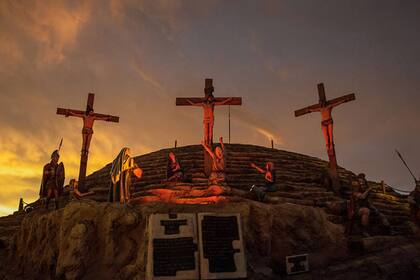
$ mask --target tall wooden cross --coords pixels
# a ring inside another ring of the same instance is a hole
[[[320,112],[322,119],[322,129],[326,143],[330,166],[331,174],[333,182],[338,183],[337,162],[334,143],[333,134],[333,125],[332,112],[333,108],[341,104],[351,101],[355,100],[355,94],[350,94],[330,100],[327,100],[323,83],[317,85],[318,89],[319,99],[319,103],[307,107],[299,110],[295,111],[295,116],[298,117],[309,113],[316,112]]]
[[[87,166],[89,149],[93,133],[93,127],[94,121],[99,120],[119,123],[119,117],[109,115],[94,113],[93,104],[94,106],[94,94],[89,92],[86,109],[85,111],[69,109],[57,108],[57,114],[62,115],[66,117],[72,116],[73,117],[78,117],[83,119],[83,125],[82,134],[83,140],[82,145],[80,165],[79,176],[79,181],[78,185],[79,191],[83,192],[86,191],[85,186],[85,182]]]
[[[204,90],[205,96],[203,97],[176,98],[176,106],[195,106],[202,107],[204,112],[203,124],[204,126],[204,141],[206,145],[213,145],[214,110],[215,106],[224,105],[242,105],[242,97],[214,97],[213,94],[214,90],[213,83],[213,79],[205,79],[205,86]],[[211,167],[211,159],[205,151],[205,166],[206,174],[209,174]]]

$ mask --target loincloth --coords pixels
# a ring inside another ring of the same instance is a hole
[[[82,130],[82,134],[93,134],[93,129],[91,128],[83,128]]]
[[[325,126],[323,127],[331,125],[333,124],[333,120],[331,117],[330,119],[322,121],[321,125],[322,123],[322,126]]]
[[[214,123],[214,117],[212,118],[204,118],[203,123],[206,124],[210,124],[210,125]]]

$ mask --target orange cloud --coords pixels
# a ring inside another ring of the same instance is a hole
[[[19,40],[28,39],[36,45],[36,62],[39,67],[48,64],[60,63],[66,57],[66,52],[74,47],[77,41],[77,37],[90,15],[91,6],[88,1],[69,3],[71,2],[50,0],[41,2],[37,1],[33,2],[23,1],[0,1],[0,14],[3,19],[5,25],[9,29],[1,31],[8,33],[8,36],[14,38],[16,30],[25,36],[19,36]],[[0,49],[4,49],[11,43],[2,41]],[[18,50],[13,48],[15,53]]]

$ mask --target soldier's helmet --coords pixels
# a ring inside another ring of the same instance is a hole
[[[59,157],[58,158],[60,157],[59,152],[58,150],[54,150],[52,154],[51,155],[51,159],[55,157]]]
[[[358,174],[357,178],[361,179],[365,179],[366,177],[367,176],[363,173],[359,173],[361,174]]]

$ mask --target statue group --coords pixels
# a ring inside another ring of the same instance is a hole
[[[110,173],[111,183],[109,190],[109,201],[124,204],[143,203],[153,201],[161,201],[175,203],[213,203],[225,200],[219,195],[228,189],[225,170],[226,164],[226,149],[221,136],[218,144],[213,144],[214,110],[216,106],[225,105],[242,105],[242,97],[214,97],[213,79],[205,79],[204,97],[176,98],[176,106],[195,106],[202,107],[204,112],[203,123],[204,133],[202,142],[203,152],[204,172],[208,177],[208,187],[189,186],[181,184],[186,181],[185,171],[181,163],[178,159],[175,151],[170,151],[167,156],[166,179],[163,183],[171,187],[145,190],[145,195],[140,197],[132,197],[131,193],[132,175],[139,179],[144,174],[140,164],[138,165],[132,157],[129,148],[123,148],[113,162]],[[318,84],[319,103],[294,112],[296,117],[313,112],[321,112],[321,127],[325,140],[329,163],[328,179],[331,183],[333,189],[339,196],[341,191],[337,168],[338,170],[333,133],[333,124],[332,111],[336,106],[356,99],[355,95],[351,94],[330,100],[326,99],[324,84]],[[93,134],[93,125],[95,120],[101,120],[111,122],[119,122],[119,117],[95,113],[93,109],[94,94],[89,94],[86,111],[57,108],[57,114],[68,116],[83,118],[81,161],[78,181],[73,179],[67,188],[71,190],[75,197],[79,199],[95,193],[87,191],[85,184],[86,172],[90,142]],[[376,216],[380,220],[383,227],[387,232],[392,233],[388,221],[369,201],[369,194],[371,189],[364,175],[360,174],[354,181],[353,191],[349,198],[347,210],[350,223],[348,231],[351,232],[353,221],[359,217],[363,230],[363,235],[368,235],[369,217]],[[59,162],[59,150],[55,150],[51,156],[51,161],[44,166],[40,195],[47,208],[51,199],[55,200],[56,210],[58,207],[58,197],[63,193],[64,175],[64,164]],[[263,176],[265,184],[249,186],[253,198],[261,202],[267,202],[268,193],[277,191],[276,169],[274,163],[268,160],[263,168],[250,161],[248,165]],[[409,198],[411,204],[413,220],[418,223],[420,219],[419,203],[420,189],[420,182]],[[183,198],[186,194],[198,198],[186,200]]]

